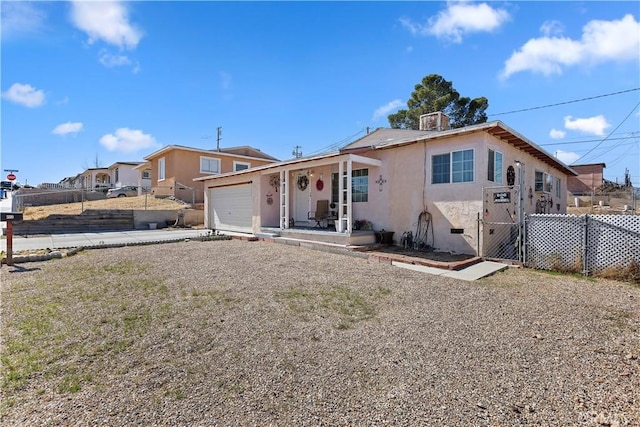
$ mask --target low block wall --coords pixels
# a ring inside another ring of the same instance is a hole
[[[176,221],[180,212],[183,212],[184,218],[183,222],[185,226],[196,226],[204,224],[204,211],[198,210],[187,209],[183,210],[134,210],[134,229],[149,229],[149,223],[156,223],[158,228],[164,228],[173,225]]]

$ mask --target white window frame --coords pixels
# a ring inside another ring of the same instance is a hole
[[[553,189],[553,182],[554,176],[546,172],[536,169],[534,175],[534,186],[535,192],[542,193],[546,193],[550,194]],[[538,179],[539,175],[541,178],[541,180]]]
[[[475,181],[475,149],[471,148],[466,149],[458,150],[431,155],[431,185],[444,184],[448,184],[471,183]],[[464,176],[465,170],[462,171],[463,179],[459,181],[454,181],[454,173],[453,166],[454,162],[453,158],[455,153],[463,153],[469,151],[472,153],[472,157],[471,162],[472,166],[471,173],[471,180],[464,180]],[[433,165],[434,157],[442,156],[445,155],[449,155],[449,179],[447,183],[447,181],[435,183],[434,180],[434,174]]]
[[[554,179],[553,175],[549,174],[545,174],[545,180],[544,191],[547,193],[552,193],[554,181]]]
[[[489,181],[497,183],[503,183],[503,170],[502,172],[503,164],[503,160],[504,158],[503,153],[497,150],[489,148],[488,150],[488,154],[487,158],[488,164],[487,166],[488,170],[487,176]],[[493,165],[493,175],[489,177],[489,167],[490,153],[493,152],[493,158],[494,156]],[[498,162],[498,157],[499,159],[499,165]]]
[[[200,156],[200,173],[207,174],[219,174],[220,170],[221,162],[219,158]],[[217,170],[208,170],[203,168],[203,161],[213,162],[217,164]]]
[[[368,202],[369,186],[369,179],[368,168],[363,168],[361,169],[356,169],[352,170],[352,203],[363,203]],[[357,192],[360,190],[362,192]]]
[[[158,159],[158,181],[164,181],[165,179],[165,172],[166,160],[163,156],[162,158]]]
[[[240,170],[243,170],[251,168],[251,164],[249,162],[235,161],[234,159],[233,164],[233,171],[236,172]],[[241,169],[237,169],[237,166],[246,166],[245,168]]]
[[[151,172],[147,170],[141,172],[141,178],[144,179],[150,179],[151,177]]]

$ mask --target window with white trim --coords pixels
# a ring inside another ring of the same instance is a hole
[[[368,169],[357,169],[352,171],[352,202],[368,202]]]
[[[162,181],[165,180],[165,158],[163,157],[158,160],[158,181]]]
[[[432,184],[467,182],[473,182],[474,176],[474,149],[455,151],[448,153],[432,156]]]
[[[368,169],[357,169],[352,171],[352,202],[368,202]],[[338,173],[331,173],[331,202],[335,203],[339,203],[339,188]],[[345,191],[347,187],[346,176],[346,171],[343,176],[344,179],[343,184]],[[346,203],[346,192],[343,194],[342,203]]]
[[[545,180],[544,191],[548,193],[551,193],[553,185],[553,176],[549,174],[545,174]]]
[[[555,181],[555,194],[557,198],[560,198],[561,196],[561,180],[560,178],[556,178]]]
[[[150,179],[151,177],[151,172],[147,170],[146,170],[142,172],[142,179]]]
[[[251,166],[251,164],[247,162],[233,161],[233,170],[237,172],[238,171],[249,169]]]
[[[220,173],[220,159],[201,156],[200,159],[200,173],[206,173],[215,174]]]
[[[535,180],[534,187],[536,192],[542,192],[551,193],[553,185],[553,176],[545,172],[537,170],[535,172]]]
[[[503,175],[502,171],[503,167],[503,157],[501,152],[495,151],[489,148],[488,153],[488,173],[487,177],[489,181],[497,183],[503,183]]]

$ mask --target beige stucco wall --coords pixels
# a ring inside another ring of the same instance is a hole
[[[195,199],[195,203],[200,203],[204,201],[204,183],[200,181],[193,181],[193,179],[209,175],[209,173],[200,173],[200,157],[216,158],[220,160],[221,173],[233,172],[234,161],[249,163],[253,167],[269,163],[269,161],[230,155],[225,155],[215,152],[206,153],[175,148],[150,159],[152,179],[153,195],[164,196],[172,195],[179,199],[191,202]],[[165,158],[165,179],[158,182],[158,166],[160,158]],[[181,187],[178,183],[195,189],[195,195],[193,190]]]

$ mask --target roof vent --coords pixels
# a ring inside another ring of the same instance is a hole
[[[445,114],[441,112],[435,112],[426,114],[420,116],[420,130],[431,131],[442,131],[450,129],[449,121],[449,117]]]

